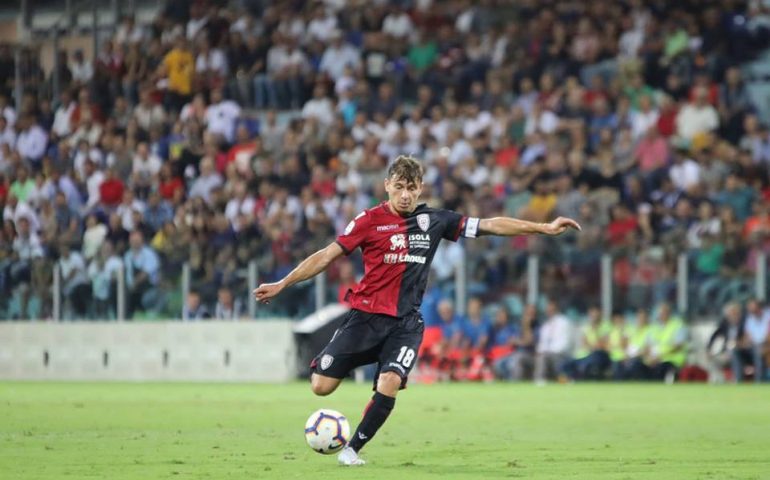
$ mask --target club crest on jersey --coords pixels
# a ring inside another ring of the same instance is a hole
[[[403,234],[395,234],[390,237],[391,244],[390,249],[392,251],[399,250],[407,248],[406,243],[406,236]]]
[[[322,370],[326,370],[327,369],[331,366],[334,360],[334,357],[328,354],[324,354],[321,359],[320,365]]]
[[[419,214],[416,218],[418,226],[422,231],[427,232],[430,222],[429,215],[427,214]]]

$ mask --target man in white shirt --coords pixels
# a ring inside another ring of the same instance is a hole
[[[631,122],[632,134],[635,141],[637,141],[645,135],[652,127],[656,127],[658,122],[659,114],[658,110],[653,105],[650,96],[646,95],[642,95],[639,99],[639,109],[634,111],[631,118]]]
[[[47,147],[48,137],[45,131],[39,126],[31,115],[23,115],[18,122],[18,126],[20,130],[16,145],[16,149],[23,158],[36,164],[40,163]]]
[[[76,104],[73,100],[70,91],[65,89],[60,96],[60,104],[55,112],[53,125],[52,126],[52,133],[61,138],[66,136],[72,133],[72,115],[76,107]]]
[[[91,159],[87,159],[84,166],[86,183],[88,198],[84,209],[85,213],[90,211],[100,203],[100,188],[105,179],[105,175],[101,170],[97,169],[94,163]]]
[[[228,143],[232,143],[234,139],[236,120],[241,116],[241,109],[239,105],[231,100],[223,98],[223,93],[221,88],[215,88],[211,94],[211,104],[206,108],[205,118],[207,126],[207,131],[222,136]]]
[[[682,192],[686,192],[700,183],[700,178],[701,168],[697,162],[686,156],[687,150],[680,145],[677,148],[673,156],[673,163],[669,171],[669,175],[675,187]]]
[[[345,73],[345,67],[351,67],[355,72],[360,66],[360,52],[356,48],[349,44],[343,42],[342,35],[339,30],[335,30],[331,36],[331,43],[325,50],[320,63],[320,71],[329,75],[333,80],[338,81]]]
[[[397,39],[405,39],[414,32],[414,26],[408,14],[398,9],[398,7],[393,6],[390,14],[387,15],[383,23],[382,32]]]
[[[91,79],[93,75],[93,67],[91,62],[84,59],[83,51],[79,49],[74,52],[73,61],[70,65],[70,68],[74,82],[80,84],[87,84]]]
[[[60,259],[58,263],[61,269],[62,285],[62,292],[72,311],[73,319],[85,319],[91,298],[91,289],[84,260],[81,254],[76,251],[72,251],[68,242],[62,242],[59,246]]]
[[[287,38],[285,42],[286,48],[277,52],[278,56],[274,60],[276,73],[273,75],[277,82],[279,92],[282,97],[284,105],[294,109],[299,108],[302,97],[303,78],[310,69],[310,64],[307,57],[301,49],[297,48],[297,41],[291,38]],[[270,57],[267,62],[270,63]]]
[[[207,25],[209,21],[209,18],[205,11],[205,6],[197,2],[192,2],[190,9],[190,17],[186,26],[186,36],[188,40],[193,40],[198,34],[198,33],[203,31],[205,33],[204,29]]]
[[[39,220],[33,208],[25,202],[20,202],[13,192],[8,194],[5,207],[3,209],[3,220],[11,220],[18,231],[19,227],[19,222],[22,218],[26,218],[29,225],[32,231],[35,232],[39,231],[40,227]]]
[[[200,175],[192,184],[189,195],[190,199],[201,197],[208,205],[210,202],[210,195],[212,190],[222,185],[224,180],[214,167],[213,159],[209,157],[204,157],[200,163]]]
[[[553,112],[542,107],[539,103],[535,103],[533,106],[531,111],[527,118],[525,125],[525,131],[526,135],[531,135],[537,132],[539,132],[545,135],[549,135],[555,132],[559,126],[559,117]]]
[[[225,210],[225,216],[231,224],[236,233],[240,228],[238,220],[240,215],[245,215],[248,217],[253,217],[255,206],[255,201],[252,195],[249,194],[247,186],[244,181],[238,181],[234,187],[234,196],[227,204]]]
[[[334,121],[334,109],[331,101],[326,95],[325,87],[319,83],[314,87],[313,98],[306,102],[302,110],[302,117],[307,119],[310,118],[314,118],[322,124],[328,126]]]
[[[200,49],[195,62],[195,70],[198,75],[211,75],[216,77],[225,78],[228,73],[228,61],[223,50],[219,48],[211,48],[208,38],[203,36],[200,41]]]
[[[124,230],[131,232],[133,231],[135,227],[133,213],[136,212],[143,213],[145,208],[144,203],[140,200],[135,198],[133,190],[127,188],[124,193],[122,202],[117,206],[116,213],[121,217],[121,224]]]
[[[324,5],[320,4],[316,6],[313,16],[313,18],[309,23],[307,29],[307,37],[310,42],[319,41],[324,43],[329,41],[337,27],[337,19],[332,13],[327,11]]]
[[[18,233],[12,244],[13,254],[13,260],[10,266],[10,283],[13,289],[20,294],[21,304],[20,311],[22,315],[26,315],[30,291],[28,287],[31,282],[32,265],[35,260],[39,260],[44,256],[44,252],[41,241],[35,232],[30,230],[30,225],[29,220],[25,217],[20,217],[16,223],[16,227]]]
[[[143,130],[148,131],[155,127],[162,127],[166,120],[166,113],[164,109],[160,104],[154,103],[149,90],[143,90],[140,94],[140,101],[134,110],[133,115],[139,125]]]
[[[0,114],[0,145],[6,144],[9,145],[12,150],[15,148],[17,135],[14,128],[9,125],[7,119]]]
[[[14,127],[16,122],[17,117],[17,113],[13,106],[9,104],[9,100],[7,96],[0,93],[0,116],[4,117],[7,121],[9,127]]]
[[[681,109],[677,115],[676,119],[677,135],[691,142],[696,135],[712,132],[719,127],[719,119],[717,111],[712,105],[708,103],[708,93],[705,87],[699,86],[694,90],[694,101],[687,104]]]
[[[123,260],[114,253],[114,248],[111,242],[105,241],[101,246],[99,252],[89,265],[87,273],[91,281],[92,294],[94,301],[94,311],[96,318],[102,319],[108,319],[114,315],[114,287],[117,276],[123,268]]]
[[[567,317],[561,313],[555,301],[550,300],[546,307],[547,320],[540,328],[536,352],[534,376],[536,382],[544,382],[547,378],[555,379],[562,365],[568,360],[572,345],[572,337],[571,326]]]
[[[133,158],[133,166],[132,170],[133,178],[133,186],[143,188],[149,188],[155,183],[155,179],[161,169],[162,163],[161,159],[155,154],[150,152],[147,142],[140,142],[137,146],[137,151]]]

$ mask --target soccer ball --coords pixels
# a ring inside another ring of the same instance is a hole
[[[347,443],[350,437],[350,426],[348,421],[344,415],[337,411],[329,409],[320,409],[311,414],[305,425],[305,437],[308,444],[313,450],[322,454],[332,454],[342,449]]]

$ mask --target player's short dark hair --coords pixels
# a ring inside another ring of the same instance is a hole
[[[414,183],[418,185],[422,183],[423,173],[423,168],[420,162],[415,158],[410,155],[399,155],[389,166],[387,174],[389,179],[395,178],[404,180],[408,183]]]

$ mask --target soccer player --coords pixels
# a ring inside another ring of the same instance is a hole
[[[279,282],[260,285],[253,293],[258,302],[266,303],[286,288],[319,274],[341,255],[347,255],[361,247],[366,272],[360,283],[348,293],[348,300],[352,308],[343,323],[326,346],[312,362],[311,388],[316,395],[323,396],[331,394],[352,370],[360,366],[377,362],[379,367],[375,380],[375,392],[353,437],[337,458],[342,465],[361,465],[365,463],[358,454],[362,447],[373,438],[393,409],[398,391],[404,388],[422,340],[424,325],[419,309],[425,290],[431,262],[441,239],[456,241],[459,237],[473,238],[482,235],[560,234],[569,228],[581,229],[575,220],[560,217],[549,223],[537,223],[506,217],[480,219],[465,216],[449,210],[430,208],[418,202],[422,189],[423,166],[411,156],[398,156],[389,167],[384,184],[389,199],[361,213],[352,220],[336,241],[308,257]]]

